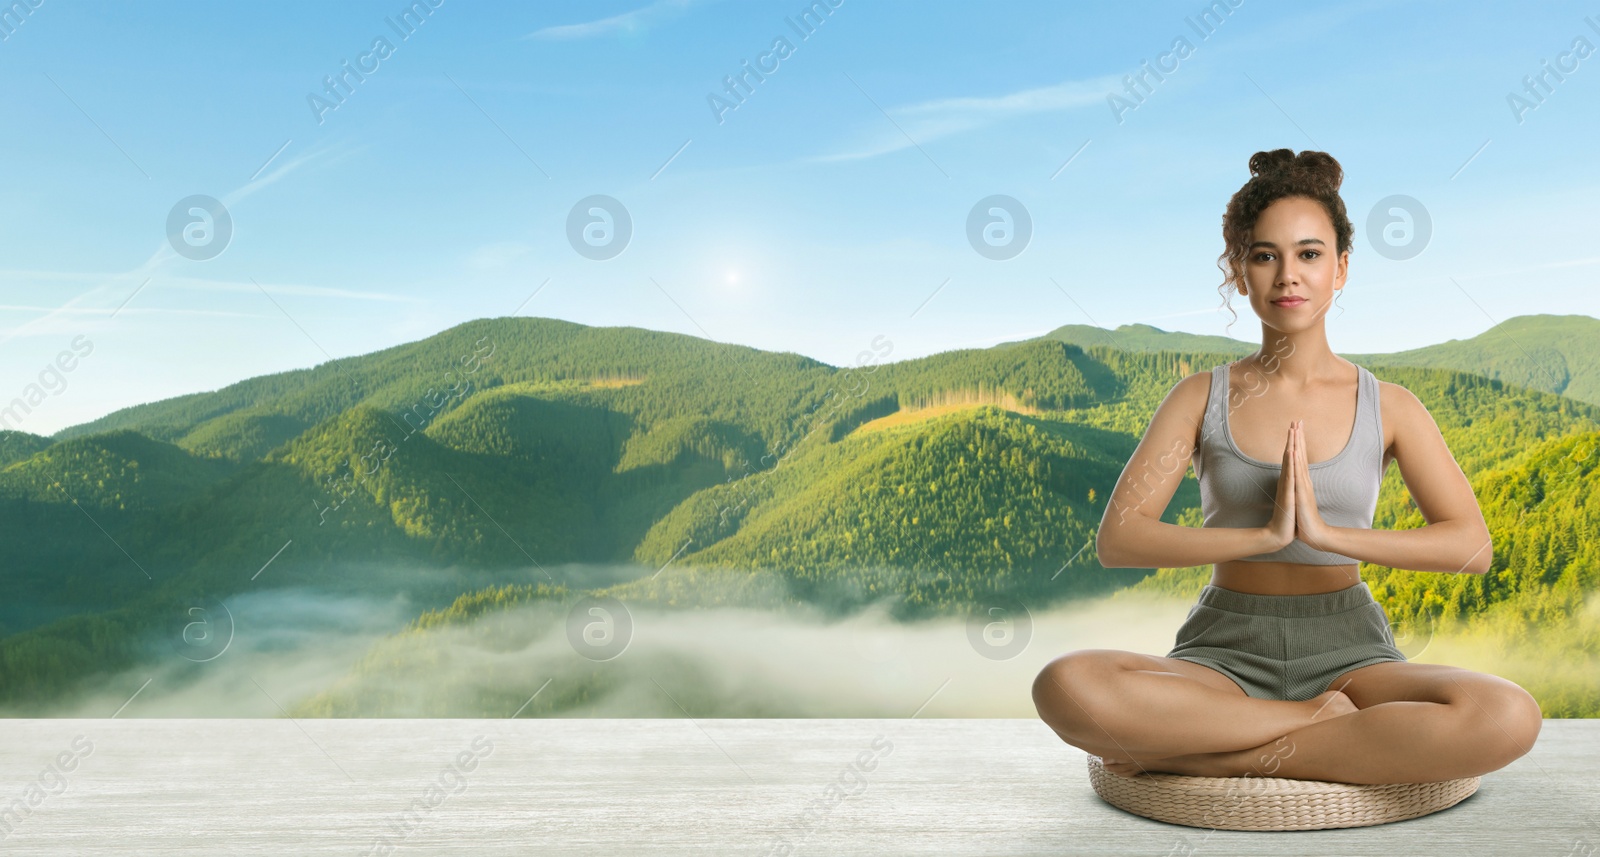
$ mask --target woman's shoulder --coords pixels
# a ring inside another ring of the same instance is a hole
[[[1166,398],[1170,401],[1175,400],[1183,403],[1187,412],[1192,412],[1198,420],[1204,413],[1213,393],[1213,384],[1219,382],[1226,383],[1226,365],[1193,371],[1178,381],[1170,390]]]
[[[1192,399],[1197,397],[1202,401],[1207,398],[1215,371],[1214,369],[1197,370],[1181,379],[1172,387],[1167,396],[1170,399],[1175,398]]]
[[[1429,413],[1422,402],[1406,386],[1382,380],[1373,375],[1379,394],[1379,403],[1387,417],[1391,412],[1398,416],[1405,414]]]
[[[1424,427],[1438,433],[1437,426],[1429,410],[1413,392],[1403,385],[1378,379],[1374,376],[1378,391],[1378,406],[1384,434],[1383,443],[1387,451],[1400,439],[1413,434]]]
[[[1197,446],[1202,435],[1201,431],[1210,397],[1213,369],[1194,371],[1174,384],[1157,410],[1158,416],[1165,417],[1170,414],[1181,415],[1181,424],[1191,427]]]

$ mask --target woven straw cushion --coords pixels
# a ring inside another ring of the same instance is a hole
[[[1095,791],[1110,804],[1134,814],[1160,821],[1196,827],[1232,830],[1300,830],[1368,826],[1418,817],[1450,807],[1476,792],[1480,782],[1479,776],[1429,783],[1387,784],[1355,784],[1254,776],[1228,778],[1200,777],[1163,773],[1143,773],[1129,778],[1104,770],[1100,756],[1088,755],[1089,778]]]

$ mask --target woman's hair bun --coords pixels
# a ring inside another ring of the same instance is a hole
[[[1293,151],[1285,148],[1269,151],[1260,151],[1251,156],[1249,163],[1249,168],[1252,176],[1262,175],[1283,170],[1295,163],[1296,157]]]
[[[1252,177],[1277,174],[1292,175],[1310,180],[1319,186],[1336,193],[1342,183],[1342,168],[1332,156],[1323,151],[1305,150],[1296,155],[1291,149],[1283,148],[1269,151],[1260,151],[1251,156],[1249,166]]]

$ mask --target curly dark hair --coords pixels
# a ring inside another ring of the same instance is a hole
[[[1328,214],[1336,235],[1336,253],[1341,256],[1352,247],[1353,229],[1343,201],[1338,192],[1342,182],[1342,169],[1337,160],[1326,152],[1305,150],[1296,155],[1291,149],[1283,148],[1270,151],[1257,151],[1249,160],[1250,178],[1230,199],[1223,217],[1223,233],[1226,250],[1218,258],[1217,265],[1225,276],[1218,288],[1226,308],[1233,312],[1228,295],[1243,282],[1243,265],[1252,229],[1261,213],[1276,200],[1292,196],[1306,197],[1320,203]]]

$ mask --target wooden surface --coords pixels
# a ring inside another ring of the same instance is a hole
[[[1128,815],[1100,801],[1088,784],[1084,756],[1033,720],[189,720],[5,720],[0,753],[2,851],[19,854],[721,854],[1304,854],[1600,856],[1600,721],[1547,720],[1535,750],[1506,769],[1487,775],[1477,795],[1443,813],[1386,826],[1334,831],[1243,833],[1176,827]],[[26,809],[31,784],[36,805]]]

